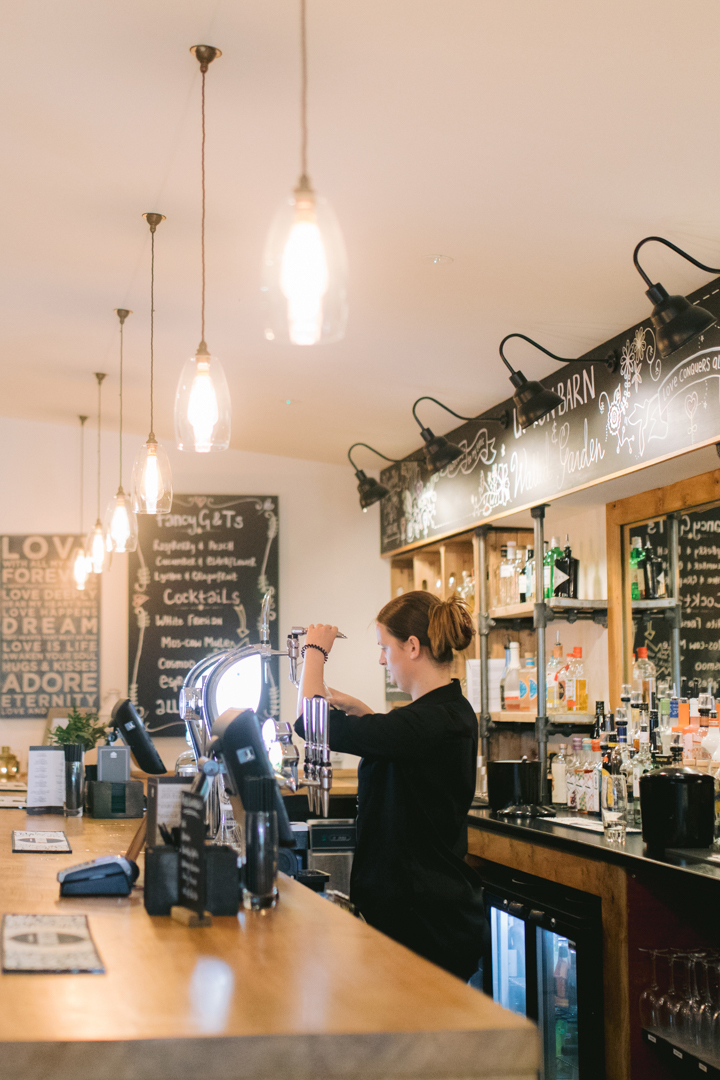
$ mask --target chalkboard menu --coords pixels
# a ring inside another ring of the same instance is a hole
[[[5,535],[0,538],[0,565],[2,573],[2,588],[0,604],[2,658],[0,662],[0,718],[43,718],[49,709],[77,707],[97,709],[99,705],[99,627],[100,577],[91,573],[82,592],[77,590],[73,576],[74,557],[82,540],[73,535]]]
[[[680,594],[682,609],[681,636],[681,676],[690,686],[696,678],[701,685],[711,679],[716,685],[720,679],[720,505],[708,509],[688,511],[680,517],[680,548],[679,552]],[[646,643],[649,657],[656,665],[658,679],[671,679],[670,648],[670,623],[660,614],[652,613],[647,619],[636,620],[635,647]],[[649,539],[656,554],[660,555],[667,566],[667,524],[662,520],[631,528],[630,535]]]
[[[720,328],[717,324],[666,359],[660,358],[649,319],[591,351],[590,356],[616,355],[618,369],[613,373],[602,363],[565,365],[540,382],[558,392],[563,402],[557,409],[525,431],[519,428],[511,397],[492,409],[493,416],[507,408],[512,418],[508,431],[480,417],[451,431],[448,437],[465,451],[462,457],[437,473],[429,476],[420,451],[381,471],[381,480],[391,493],[380,504],[382,554],[413,547],[433,538],[450,535],[661,460],[720,439]],[[521,341],[511,341],[506,348],[511,361],[531,378],[544,358]],[[720,282],[719,278],[709,286],[689,296],[720,319]],[[481,368],[477,376],[479,397],[482,378]],[[473,395],[469,387],[467,409]],[[498,356],[489,363],[501,364]]]
[[[183,791],[181,797],[180,851],[179,864],[179,896],[180,904],[202,915],[205,909],[207,886],[207,876],[205,846],[206,827],[205,818],[205,802],[202,796]]]
[[[278,591],[278,498],[273,496],[232,496],[174,495],[171,513],[157,516],[138,515],[138,549],[129,556],[129,692],[152,735],[177,736],[186,731],[178,716],[178,695],[187,672],[203,657],[258,641],[262,597],[269,589],[272,595],[270,628],[272,648],[278,648],[277,613]],[[270,665],[272,684],[269,707],[276,716],[279,703],[277,658]]]

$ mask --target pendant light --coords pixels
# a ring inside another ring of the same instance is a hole
[[[79,415],[81,429],[80,452],[80,527],[79,534],[83,541],[82,546],[77,549],[73,565],[73,576],[78,591],[84,591],[88,575],[91,571],[86,554],[84,544],[84,425],[88,418],[84,415]]]
[[[90,560],[92,573],[99,574],[108,566],[108,553],[106,547],[105,534],[100,514],[101,462],[101,387],[107,373],[95,372],[98,389],[98,441],[97,464],[98,469],[97,482],[97,516],[95,526],[88,536],[86,544],[86,551]]]
[[[278,211],[267,238],[263,262],[262,289],[266,302],[266,338],[305,345],[338,341],[344,337],[348,313],[347,298],[347,263],[343,238],[336,218],[328,203],[313,190],[307,171],[307,75],[306,0],[300,0],[301,47],[301,174],[294,191]]]
[[[177,449],[202,453],[226,450],[230,442],[231,416],[230,396],[224,372],[219,359],[210,355],[205,340],[205,300],[206,284],[205,261],[205,214],[206,195],[205,172],[205,80],[209,65],[216,58],[222,55],[220,50],[208,45],[196,45],[190,50],[199,61],[202,79],[201,106],[201,177],[202,199],[201,226],[201,340],[195,356],[188,359],[181,372],[175,399],[175,428]]]
[[[149,225],[151,236],[150,326],[150,431],[146,442],[137,453],[134,461],[131,484],[132,488],[132,509],[135,513],[160,514],[169,512],[172,504],[172,479],[169,461],[162,445],[157,442],[153,429],[154,419],[154,279],[155,233],[157,226],[166,218],[158,213],[150,212],[143,215]]]
[[[646,294],[654,305],[651,320],[655,331],[657,347],[661,357],[665,358],[716,323],[716,316],[698,305],[692,303],[685,297],[678,295],[671,296],[660,283],[653,284],[638,262],[638,254],[643,245],[651,241],[662,243],[700,269],[713,274],[720,274],[720,269],[710,267],[701,263],[671,242],[659,236],[648,236],[638,243],[633,254],[633,261],[636,269],[648,286]]]
[[[465,452],[461,447],[442,436],[435,436],[431,430],[423,425],[416,413],[416,408],[419,403],[426,400],[431,401],[459,419],[468,421],[476,419],[483,423],[491,422],[500,424],[503,429],[508,429],[511,417],[506,409],[500,416],[491,416],[479,418],[462,416],[433,397],[424,396],[416,400],[412,408],[412,414],[421,429],[421,435],[425,443],[424,452],[427,466],[431,473],[436,472],[462,457]]]
[[[554,360],[564,363],[604,363],[611,374],[617,371],[619,364],[618,356],[614,351],[603,357],[564,358],[556,355],[532,339],[521,333],[512,333],[503,338],[498,350],[501,358],[510,372],[510,380],[515,389],[513,399],[519,424],[524,430],[562,404],[563,400],[554,390],[545,387],[537,381],[528,381],[522,372],[514,370],[504,355],[504,347],[507,341],[513,338],[519,338],[527,342]]]
[[[353,450],[357,447],[364,447],[390,463],[397,463],[402,459],[393,459],[388,457],[367,444],[358,441],[350,447],[347,455],[350,462],[355,471],[355,475],[358,482],[358,489],[360,505],[364,513],[372,505],[378,502],[390,494],[389,490],[374,478],[368,477],[364,471],[358,468],[351,456]]]
[[[119,320],[120,328],[119,410],[119,484],[117,494],[110,502],[106,511],[105,523],[106,545],[108,551],[122,554],[136,550],[137,544],[137,519],[130,506],[129,497],[125,494],[122,483],[123,387],[123,329],[125,320],[132,312],[127,309],[115,309]]]

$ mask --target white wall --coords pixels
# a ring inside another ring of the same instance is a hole
[[[374,616],[389,597],[389,565],[379,557],[378,506],[363,514],[359,507],[353,471],[348,467],[239,451],[207,455],[183,454],[167,445],[177,493],[277,495],[279,499],[279,630],[281,644],[289,626],[319,621],[336,623],[349,639],[336,643],[327,670],[327,682],[365,700],[373,708],[384,709],[384,688],[374,630]],[[0,418],[0,449],[5,464],[0,474],[0,534],[77,532],[79,515],[79,428]],[[112,689],[127,692],[127,559],[115,557],[111,570],[103,576],[101,632],[101,699]],[[25,764],[28,747],[41,739],[44,720],[0,720],[0,743],[9,744]],[[95,520],[96,429],[86,428],[85,530]],[[102,513],[117,487],[117,434],[103,435]],[[295,717],[295,691],[281,670],[281,715],[288,721]],[[125,487],[127,491],[134,454],[141,441],[135,436],[127,436],[123,447]],[[157,739],[159,749],[170,766],[182,746],[179,740]]]

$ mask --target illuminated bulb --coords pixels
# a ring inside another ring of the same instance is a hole
[[[175,414],[176,443],[179,449],[203,453],[227,449],[230,443],[231,407],[228,387],[220,360],[208,354],[204,340],[199,346],[197,354],[185,363],[180,376],[176,393]]]
[[[138,452],[134,461],[132,480],[132,508],[134,512],[152,514],[169,512],[172,504],[172,482],[169,462],[164,449],[151,434],[146,443]]]
[[[289,335],[292,342],[301,345],[311,345],[317,343],[321,337],[323,300],[328,288],[328,269],[324,246],[315,214],[314,199],[303,193],[297,196],[295,219],[283,252],[280,279],[281,289],[288,302],[288,317]]]
[[[90,569],[84,550],[81,547],[76,554],[73,567],[73,575],[76,584],[76,588],[80,591],[85,590],[85,585]]]
[[[105,541],[105,536],[101,520],[97,519],[95,526],[89,536],[86,545],[86,550],[88,554],[89,564],[89,572],[100,574],[104,569],[107,555]]]
[[[213,429],[219,417],[217,399],[209,372],[209,363],[200,361],[197,365],[197,374],[193,380],[188,407],[188,418],[193,430],[195,438],[195,448],[197,452],[209,452],[211,444]]]
[[[262,289],[266,303],[266,340],[287,340],[300,346],[340,340],[344,336],[347,319],[347,269],[344,245],[337,221],[326,200],[317,197],[307,178],[303,175],[291,199],[286,202],[276,216],[265,246]]]
[[[137,524],[135,516],[129,506],[129,501],[121,485],[116,495],[109,504],[106,512],[105,521],[106,543],[109,551],[121,554],[136,550],[137,544]]]

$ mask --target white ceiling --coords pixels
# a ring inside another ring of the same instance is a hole
[[[75,424],[77,413],[94,411],[94,370],[106,370],[108,425],[117,418],[117,305],[134,309],[126,333],[126,428],[144,437],[148,429],[149,237],[141,213],[157,209],[168,216],[157,235],[156,336],[156,433],[170,441],[176,375],[199,341],[199,72],[188,47],[202,41],[224,50],[208,73],[208,344],[225,364],[233,401],[233,447],[341,463],[351,441],[365,440],[391,455],[404,455],[420,442],[409,408],[419,394],[435,394],[456,410],[474,415],[507,396],[510,388],[496,352],[500,337],[515,329],[536,336],[551,349],[573,355],[591,348],[649,313],[631,257],[635,242],[650,232],[667,236],[710,264],[720,262],[718,37],[720,10],[717,0],[604,0],[603,4],[557,0],[308,0],[310,173],[317,189],[332,201],[344,232],[350,267],[350,322],[343,343],[307,349],[270,343],[263,339],[258,280],[264,236],[277,206],[297,179],[298,167],[298,2],[286,0],[1,0],[3,64],[0,70],[2,170],[0,411],[6,415]],[[672,291],[688,292],[708,279],[673,254],[647,247],[645,266]],[[549,361],[518,342],[512,352],[529,378],[549,374]],[[440,432],[456,426],[452,418],[426,404],[423,419]],[[453,257],[443,266],[428,261],[431,252]]]

